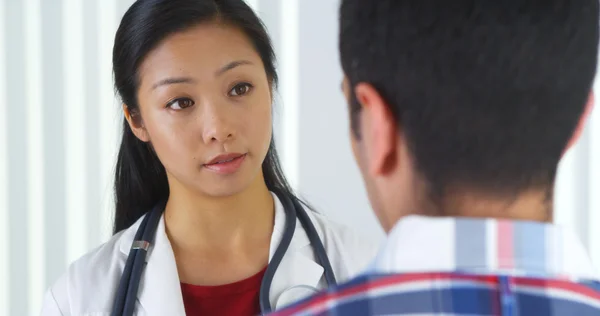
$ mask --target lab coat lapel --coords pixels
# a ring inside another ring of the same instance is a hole
[[[185,312],[177,269],[173,251],[165,231],[164,220],[164,215],[159,222],[154,243],[151,248],[146,259],[147,264],[142,275],[141,281],[138,293],[138,299],[141,315],[162,315],[185,316]],[[128,241],[122,243],[121,250],[128,254],[134,235],[132,234]]]
[[[322,279],[324,270],[322,266],[315,261],[313,250],[308,237],[299,220],[296,218],[296,228],[291,243],[274,276],[269,297],[273,309],[277,309],[313,294],[326,284]],[[270,252],[270,260],[281,241],[285,225],[286,215],[282,205],[274,194],[275,210],[275,221],[273,234],[271,239]]]
[[[185,316],[185,312],[178,273],[173,251],[165,231],[164,215],[159,222],[154,245],[150,248],[147,258],[147,264],[142,275],[140,286],[138,293],[138,299],[143,315],[158,315]],[[271,287],[269,298],[273,309],[280,308],[317,292],[325,287],[326,283],[323,279],[324,268],[315,259],[313,250],[306,232],[297,218],[296,227],[290,246],[276,272]],[[275,206],[275,223],[270,245],[270,260],[281,241],[285,224],[286,215],[282,205],[278,198],[273,194]],[[122,252],[128,255],[140,220],[136,226],[128,229],[123,236],[120,247]]]

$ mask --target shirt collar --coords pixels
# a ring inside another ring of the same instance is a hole
[[[430,272],[451,272],[455,271],[488,274],[508,273],[512,275],[531,276],[551,276],[559,278],[600,280],[599,275],[595,269],[584,247],[578,238],[568,230],[553,224],[535,222],[488,219],[441,217],[429,217],[412,215],[401,219],[393,228],[372,266],[373,271],[388,273]]]

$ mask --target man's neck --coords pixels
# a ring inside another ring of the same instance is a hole
[[[493,196],[462,191],[444,195],[447,196],[435,202],[425,197],[428,196],[416,191],[410,196],[404,195],[405,199],[397,198],[385,207],[382,224],[387,232],[391,230],[399,220],[408,215],[417,215],[451,217],[491,218],[543,222],[553,222],[553,207],[551,195],[547,191],[540,190],[505,197]]]
[[[447,202],[443,204],[442,214],[449,216],[467,217],[490,218],[521,220],[544,222],[552,222],[553,218],[552,200],[548,193],[544,191],[532,191],[512,196],[504,197],[492,197],[479,194],[459,194],[446,199]]]
[[[415,207],[418,211],[412,214],[418,214],[436,216],[491,218],[521,220],[544,222],[552,222],[553,218],[553,208],[551,196],[544,190],[527,192],[510,196],[493,196],[484,194],[467,192],[454,192],[447,194],[435,204],[430,201],[424,201]]]

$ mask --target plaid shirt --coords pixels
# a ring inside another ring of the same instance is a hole
[[[486,219],[450,218],[432,218],[417,216],[410,216],[398,222],[370,268],[366,273],[350,281],[276,312],[273,316],[306,315],[493,315],[575,316],[600,315],[600,280],[582,244],[573,234],[557,226],[542,223]]]

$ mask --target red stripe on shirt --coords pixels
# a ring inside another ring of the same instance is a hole
[[[481,283],[484,285],[498,285],[498,275],[468,275],[448,273],[417,273],[415,274],[401,274],[388,276],[366,283],[362,283],[342,290],[338,292],[326,292],[317,296],[310,300],[297,306],[274,313],[273,316],[283,316],[292,315],[298,312],[309,310],[318,306],[326,306],[342,299],[393,285],[406,284],[414,282],[433,280],[460,281],[468,281]],[[600,300],[600,294],[585,286],[572,282],[560,280],[532,279],[528,278],[518,278],[514,277],[513,281],[517,285],[521,285],[533,287],[558,289],[565,290],[585,296],[592,299]]]
[[[513,235],[513,228],[512,224],[508,221],[497,221],[497,232],[498,254],[498,265],[499,269],[510,269],[514,268],[514,258]]]

